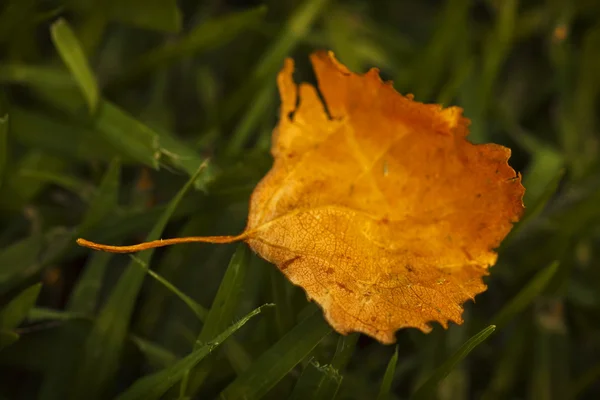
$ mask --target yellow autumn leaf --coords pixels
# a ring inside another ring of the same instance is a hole
[[[237,236],[175,238],[132,246],[105,246],[79,239],[80,244],[105,251],[128,252],[177,243],[194,242],[222,243],[243,240],[262,257],[276,265],[295,284],[301,286],[309,297],[320,305],[328,322],[338,333],[362,332],[384,343],[394,343],[397,329],[412,327],[428,332],[433,321],[446,327],[448,322],[462,323],[463,303],[486,289],[481,279],[496,261],[495,250],[523,212],[521,178],[508,164],[510,149],[494,144],[474,145],[467,140],[469,122],[458,108],[422,104],[395,91],[390,82],[381,81],[377,68],[362,75],[353,73],[335,59],[331,52],[316,52],[311,57],[324,105],[314,86],[305,83],[297,85],[292,78],[294,63],[288,58],[277,79],[282,102],[279,124],[274,131],[272,149],[275,164],[252,193],[247,228]]]

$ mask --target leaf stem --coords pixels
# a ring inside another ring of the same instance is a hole
[[[231,243],[243,240],[249,235],[245,232],[236,236],[213,236],[187,237],[166,239],[162,239],[141,243],[134,245],[115,246],[96,243],[79,237],[76,242],[80,246],[102,251],[114,253],[132,253],[155,248],[168,246],[177,244],[190,243],[219,243],[223,244],[227,243]]]

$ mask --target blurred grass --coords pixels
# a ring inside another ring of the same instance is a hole
[[[0,392],[4,399],[108,398],[165,393],[167,398],[234,399],[336,398],[341,399],[410,398],[420,386],[429,398],[540,399],[599,398],[600,344],[600,148],[599,133],[600,3],[595,0],[566,1],[470,0],[291,0],[279,1],[179,0],[7,0],[0,3]],[[524,177],[526,215],[500,248],[498,263],[486,279],[489,289],[466,307],[464,324],[445,331],[436,326],[429,336],[410,330],[398,332],[397,354],[361,335],[341,336],[333,333],[318,310],[272,266],[258,259],[242,246],[186,245],[139,254],[136,259],[87,251],[74,245],[77,235],[108,243],[139,242],[150,233],[165,236],[238,233],[245,224],[249,195],[272,161],[268,151],[279,108],[274,79],[286,56],[295,57],[298,79],[314,81],[307,57],[315,49],[330,49],[351,69],[361,73],[374,66],[403,93],[414,93],[417,100],[460,106],[472,121],[470,138],[475,142],[496,142],[512,148],[511,163]],[[232,324],[266,302],[277,306],[234,328]],[[187,181],[194,186],[179,201],[170,203]],[[212,340],[224,332],[233,336],[217,346]],[[493,336],[481,328],[497,324]]]

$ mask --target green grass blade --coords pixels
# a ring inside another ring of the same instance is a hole
[[[343,379],[336,369],[329,365],[322,366],[313,361],[306,366],[295,387],[289,399],[292,400],[302,400],[306,399],[317,400],[333,400],[336,396]]]
[[[390,392],[395,374],[396,366],[398,362],[398,346],[396,346],[393,354],[387,366],[380,388],[377,398],[377,400],[387,400],[390,396]]]
[[[72,161],[97,162],[109,162],[120,153],[101,136],[88,127],[78,126],[72,121],[51,117],[43,113],[14,106],[11,110],[11,140],[29,148],[34,148],[49,154]],[[131,157],[120,157],[125,161],[131,161]]]
[[[45,320],[60,321],[67,321],[77,319],[83,319],[90,318],[88,314],[85,314],[74,311],[68,311],[58,310],[42,307],[34,307],[29,310],[27,317],[27,321],[41,321]]]
[[[146,272],[140,268],[132,261],[120,278],[99,315],[85,345],[85,354],[84,363],[80,367],[71,395],[71,399],[95,399],[103,397],[117,371],[119,361],[137,296],[141,288]],[[176,208],[181,200],[202,172],[204,163],[186,184],[171,201],[168,206],[146,238],[147,242],[158,239]],[[150,250],[141,254],[139,258],[147,264],[155,251]]]
[[[209,340],[226,327],[233,318],[238,307],[249,266],[249,251],[245,244],[240,244],[232,257],[228,267],[223,278],[201,331],[196,341],[196,348]],[[210,370],[210,365],[204,365],[190,372],[188,394],[193,396],[204,380]]]
[[[186,373],[220,345],[245,324],[249,320],[261,312],[266,305],[256,309],[221,333],[200,347],[184,358],[168,368],[151,375],[142,378],[137,381],[125,392],[116,398],[118,400],[147,400],[158,399],[170,388],[176,383],[183,378]]]
[[[45,87],[34,87],[38,96],[48,103],[64,111],[77,121],[92,127],[100,135],[123,156],[158,170],[161,151],[158,134],[120,108],[106,101],[101,102],[93,118],[83,116],[80,112],[81,106],[81,97],[76,91],[66,89],[59,92]]]
[[[248,271],[249,259],[249,251],[245,245],[240,244],[232,257],[228,267],[220,285],[204,325],[198,337],[197,341],[203,343],[213,337],[225,327],[232,319],[239,304],[239,300],[243,291],[243,286],[246,275]]]
[[[110,83],[111,87],[117,87],[126,81],[157,69],[176,60],[206,51],[223,45],[231,40],[247,29],[258,24],[263,18],[266,12],[266,7],[261,6],[247,11],[231,13],[221,17],[215,18],[200,24],[188,34],[176,42],[172,42],[153,50],[134,61],[132,65]]]
[[[67,22],[61,18],[50,27],[52,40],[57,50],[63,61],[70,71],[78,85],[88,104],[90,112],[94,112],[98,105],[100,95],[98,85],[79,41]]]
[[[525,309],[546,287],[558,270],[559,262],[555,261],[539,272],[521,289],[517,295],[512,298],[496,315],[492,320],[493,324],[498,327],[502,327],[519,313]]]
[[[221,400],[235,400],[239,399],[250,400],[259,399],[264,395],[311,352],[332,330],[323,317],[319,309],[315,307],[312,313],[297,325],[287,334],[274,345],[262,354],[245,373],[241,375],[219,394]]]
[[[169,164],[184,171],[190,176],[195,173],[199,164],[204,161],[192,147],[176,138],[165,132],[157,131],[159,139],[159,150],[163,160],[168,161]],[[206,185],[212,178],[213,165],[207,164],[202,173],[194,183],[195,189],[204,189]]]
[[[20,63],[13,63],[0,65],[0,83],[21,84],[35,86],[41,86],[56,89],[71,89],[75,87],[75,83],[70,75],[62,69],[54,67],[35,65],[31,65]]]
[[[110,18],[123,23],[127,23],[138,27],[143,28],[174,33],[180,32],[182,25],[182,16],[177,4],[177,0],[124,0],[112,2],[110,8]]]
[[[5,117],[0,117],[0,186],[1,188],[6,168],[8,151],[8,128],[9,122],[8,115],[3,116]]]
[[[438,385],[452,370],[460,362],[476,347],[490,336],[494,332],[496,328],[494,325],[490,325],[472,337],[441,365],[436,369],[433,373],[415,392],[411,398],[416,399],[428,399],[432,397]]]
[[[148,265],[146,264],[136,256],[131,255],[131,257],[137,265],[141,267],[145,273],[146,273],[173,293],[189,307],[200,321],[205,321],[209,312],[203,306],[199,304],[168,281],[164,278],[155,272],[149,269]]]
[[[68,113],[79,123],[91,125],[113,148],[119,151],[119,155],[136,161],[157,170],[160,164],[170,164],[184,171],[191,176],[196,172],[198,165],[204,160],[191,147],[170,134],[153,129],[136,119],[127,112],[109,101],[102,101],[94,117],[83,117],[80,112],[81,99],[78,94],[71,91],[61,91],[59,95],[46,88],[36,88],[39,96],[44,100]],[[194,183],[196,188],[201,188],[210,177],[210,166],[208,166]]]
[[[30,310],[35,304],[42,286],[40,282],[24,290],[14,298],[4,307],[0,311],[0,329],[6,330],[8,331],[18,327],[27,316]]]

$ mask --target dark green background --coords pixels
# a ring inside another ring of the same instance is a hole
[[[600,0],[500,0],[396,1],[275,0],[269,1],[81,0],[2,0],[0,7],[0,118],[0,131],[0,399],[112,399],[143,376],[159,372],[144,382],[157,391],[185,355],[213,350],[183,381],[159,391],[165,398],[330,399],[336,391],[339,399],[409,398],[419,388],[418,396],[443,399],[567,399],[600,397],[600,187],[598,100],[600,85]],[[499,259],[486,280],[490,288],[465,307],[465,324],[425,335],[413,329],[398,331],[397,360],[393,348],[356,335],[343,338],[331,332],[317,309],[273,267],[238,245],[185,245],[138,254],[138,262],[125,255],[95,254],[74,244],[76,236],[109,243],[136,243],[146,238],[239,233],[244,228],[249,194],[273,162],[268,152],[279,103],[274,79],[286,55],[297,60],[296,80],[315,81],[307,57],[315,49],[329,49],[352,70],[361,73],[374,66],[402,93],[414,93],[416,100],[461,106],[472,121],[470,140],[503,144],[514,150],[510,164],[524,175],[526,215],[501,246]],[[215,337],[252,310],[267,302],[277,306],[264,309],[218,348]],[[205,159],[211,158],[177,207],[164,214],[168,204]],[[460,364],[460,347],[480,343]],[[492,323],[498,327],[490,337],[476,334]],[[158,273],[162,283],[145,273],[144,263]],[[96,104],[92,88],[97,87],[100,99]]]

